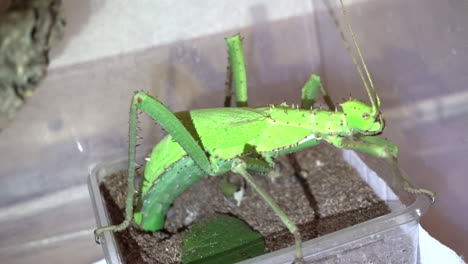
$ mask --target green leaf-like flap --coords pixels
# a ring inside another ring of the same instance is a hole
[[[243,221],[231,216],[223,215],[215,215],[214,217],[201,221],[192,226],[191,230],[186,233],[183,238],[182,261],[184,264],[207,263],[214,263],[218,264],[223,263],[234,263],[263,254],[265,249],[265,243],[263,238],[259,233],[255,232]]]

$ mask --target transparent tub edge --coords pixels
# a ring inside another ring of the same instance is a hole
[[[116,161],[100,163],[91,165],[89,169],[88,184],[88,189],[90,193],[90,196],[92,203],[93,210],[95,217],[97,228],[110,225],[109,217],[108,212],[105,205],[105,201],[103,200],[99,186],[102,179],[99,174],[104,174],[100,171],[107,169],[109,165],[115,164],[116,162],[121,163],[127,163],[128,159],[121,158],[116,160]],[[103,250],[105,259],[108,264],[118,264],[123,263],[121,257],[121,253],[115,239],[114,233],[110,232],[105,232],[100,235],[100,244]]]

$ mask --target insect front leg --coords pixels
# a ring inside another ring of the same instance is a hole
[[[248,165],[251,163],[247,160],[243,159],[236,159],[233,164],[231,170],[235,173],[242,175],[245,180],[255,189],[262,198],[272,209],[282,222],[293,235],[295,239],[295,263],[304,263],[304,260],[302,250],[302,242],[300,234],[298,228],[294,223],[284,212],[274,200],[255,180],[247,171],[248,167],[261,166],[260,163]],[[271,167],[265,162],[264,165],[265,169]]]
[[[227,70],[226,93],[226,99],[224,104],[226,107],[230,106],[231,97],[232,93],[232,81],[234,81],[235,87],[236,107],[246,107],[248,104],[248,99],[247,76],[245,62],[242,44],[242,38],[240,34],[237,34],[233,36],[226,39],[226,43],[228,47],[229,64]]]
[[[435,200],[435,193],[429,190],[420,188],[416,188],[411,185],[405,176],[404,171],[399,168],[397,161],[398,147],[391,142],[382,138],[377,137],[373,136],[356,136],[352,139],[340,137],[331,137],[327,139],[327,141],[339,148],[349,149],[358,151],[362,152],[378,157],[383,158],[391,167],[397,177],[401,178],[404,185],[404,189],[408,192],[418,194],[427,194],[433,203]]]

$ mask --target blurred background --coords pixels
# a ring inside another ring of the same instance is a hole
[[[0,262],[5,263],[91,263],[103,257],[102,249],[95,244],[92,233],[95,223],[86,183],[89,168],[101,161],[127,155],[128,108],[134,91],[144,90],[157,97],[174,111],[221,106],[224,99],[224,87],[227,58],[224,38],[238,32],[243,33],[250,92],[251,105],[287,102],[300,103],[300,87],[313,71],[321,76],[336,103],[351,96],[367,100],[358,75],[345,49],[324,1],[239,0],[235,1],[143,1],[64,0],[63,4],[67,22],[64,39],[53,48],[48,76],[12,122],[0,135]],[[466,172],[468,168],[468,88],[468,27],[468,2],[463,0],[442,1],[432,0],[400,0],[358,1],[346,1],[354,29],[382,100],[382,111],[387,121],[384,136],[400,146],[400,164],[411,176],[416,185],[436,191],[437,201],[422,219],[422,225],[433,236],[460,254],[468,256],[468,199]],[[162,135],[161,130],[150,120],[143,118],[142,130],[143,144],[139,151],[148,151]],[[336,1],[326,4],[340,14]]]

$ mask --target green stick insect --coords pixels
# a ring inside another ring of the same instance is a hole
[[[205,175],[218,176],[231,171],[242,176],[259,194],[268,204],[295,238],[295,263],[304,263],[301,238],[297,227],[288,217],[269,194],[255,180],[249,172],[269,172],[275,167],[274,157],[314,146],[325,141],[339,148],[355,150],[386,159],[399,172],[396,160],[398,149],[396,145],[384,139],[376,137],[384,128],[384,120],[379,110],[380,100],[371,78],[349,22],[344,5],[340,0],[345,18],[361,63],[366,76],[341,32],[342,37],[362,79],[370,101],[370,106],[356,99],[350,99],[341,104],[342,111],[332,110],[320,110],[312,107],[319,89],[325,97],[327,95],[318,76],[313,74],[302,89],[301,107],[289,106],[285,104],[249,108],[247,102],[247,81],[241,37],[236,35],[226,39],[229,56],[227,102],[230,101],[231,76],[234,82],[237,107],[194,110],[174,113],[156,99],[141,91],[136,93],[133,97],[130,110],[128,180],[128,194],[126,202],[126,217],[122,224],[98,228],[95,232],[97,243],[101,233],[107,231],[120,231],[126,229],[133,220],[142,229],[148,231],[157,231],[163,228],[166,214],[173,201],[190,186]],[[136,167],[135,154],[137,135],[137,110],[147,113],[169,133],[154,148],[145,166],[144,178],[134,211],[134,176]],[[433,192],[422,189],[413,189],[406,180],[406,190],[416,193],[425,193],[433,197]]]

